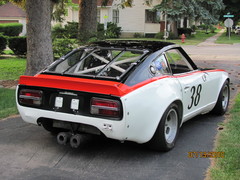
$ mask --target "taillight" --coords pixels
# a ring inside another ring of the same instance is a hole
[[[42,103],[42,96],[43,92],[40,90],[23,89],[21,89],[19,93],[19,100],[20,104],[31,105],[36,106],[40,106]]]
[[[114,117],[116,118],[121,116],[121,106],[120,102],[116,100],[112,100],[100,98],[96,98],[94,96],[91,100],[91,114],[98,115],[106,116],[110,117]]]

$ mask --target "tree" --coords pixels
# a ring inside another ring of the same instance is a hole
[[[53,52],[52,48],[51,29],[51,15],[53,7],[53,2],[50,0],[26,0],[27,25],[27,66],[25,74],[28,75],[33,75],[35,74],[44,68],[52,62],[53,62]]]
[[[163,0],[160,4],[154,7],[155,10],[159,10],[166,13],[170,19],[174,22],[174,33],[176,34],[177,30],[176,29],[176,21],[180,20],[181,18],[185,18],[185,17],[189,18],[193,20],[200,20],[205,23],[208,24],[216,24],[218,21],[220,16],[219,15],[220,11],[225,8],[224,7],[222,0],[197,0],[199,1],[193,0]]]
[[[53,62],[53,52],[52,48],[51,29],[51,20],[53,9],[54,4],[65,0],[9,0],[11,2],[21,7],[26,10],[27,18],[27,65],[25,75],[34,75],[38,72],[43,69],[48,65]]]
[[[239,12],[240,6],[240,0],[223,0],[223,4],[224,3],[226,7],[224,11],[223,11],[221,15],[223,21],[224,20],[226,19],[222,17],[224,16],[223,15],[227,14],[229,12],[234,15],[233,21],[237,24],[238,21],[239,23],[240,17],[240,10]]]
[[[81,42],[85,42],[90,38],[96,34],[97,30],[97,0],[79,0],[79,38]]]
[[[5,4],[9,1],[7,0],[1,0],[0,2],[0,6]]]

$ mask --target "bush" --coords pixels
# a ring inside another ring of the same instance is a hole
[[[68,22],[64,27],[66,31],[67,34],[65,35],[71,38],[75,38],[75,40],[78,36],[78,24],[80,23],[76,22]]]
[[[52,37],[53,39],[58,38],[63,38],[66,33],[66,31],[64,27],[63,27],[59,24],[55,25],[52,29]]]
[[[119,38],[121,34],[121,27],[118,27],[117,24],[110,22],[108,22],[107,25],[107,30],[104,30],[104,24],[102,24],[98,23],[97,31],[97,35],[98,39],[111,38]]]
[[[53,39],[58,38],[63,38],[67,37],[72,38],[77,38],[78,34],[78,23],[76,22],[67,22],[67,24],[63,27],[59,24],[55,25],[52,29],[52,35]]]
[[[53,47],[54,57],[60,57],[64,55],[78,46],[77,44],[77,40],[68,38],[69,37],[66,37],[62,38],[57,38],[53,40]]]
[[[2,54],[2,53],[5,49],[7,44],[7,40],[6,37],[4,37],[1,33],[0,35],[0,54]]]
[[[5,24],[0,24],[0,33],[1,31],[4,35],[9,36],[17,36],[22,32],[23,26],[22,24],[18,23],[3,23]]]
[[[211,33],[215,33],[215,30],[217,30],[217,28],[211,25],[209,28]]]
[[[8,40],[8,44],[9,48],[13,51],[15,55],[26,55],[27,53],[27,42],[26,37],[9,37]]]
[[[134,38],[143,38],[145,36],[141,33],[134,33]]]
[[[164,37],[164,32],[158,32],[155,36],[154,38],[159,39],[163,39],[164,38],[163,35]]]
[[[176,37],[174,33],[170,32],[169,33],[168,39],[173,40],[173,39],[177,39],[179,37]]]
[[[184,34],[187,36],[191,36],[191,33],[194,31],[190,28],[178,28],[178,36]]]
[[[154,38],[159,39],[164,39],[164,32],[160,32],[156,34]],[[168,38],[167,39],[171,40],[176,39],[175,35],[173,34],[175,33],[169,32],[168,31],[169,35],[168,33]]]

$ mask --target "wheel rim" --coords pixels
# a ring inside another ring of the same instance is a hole
[[[178,127],[178,115],[176,110],[175,109],[171,109],[168,113],[166,118],[165,125],[165,129],[164,133],[165,137],[167,143],[172,143],[174,140],[176,136]]]
[[[223,110],[226,110],[228,105],[229,97],[229,90],[227,85],[226,85],[223,90],[222,97],[222,106]]]

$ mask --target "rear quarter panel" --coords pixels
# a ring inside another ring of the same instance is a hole
[[[134,141],[140,143],[144,143],[150,140],[155,132],[157,128],[163,114],[167,108],[170,104],[177,100],[181,100],[182,96],[181,88],[178,82],[175,78],[165,78],[153,82],[142,87],[122,97],[121,99],[123,103],[125,121],[126,123],[126,136],[128,140]]]

